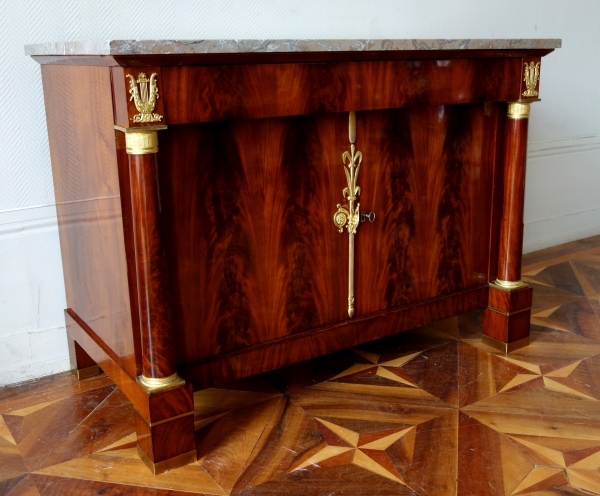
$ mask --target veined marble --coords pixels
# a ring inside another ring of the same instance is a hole
[[[25,54],[34,56],[53,55],[141,55],[231,53],[264,53],[370,51],[437,50],[511,49],[553,49],[561,47],[561,39],[393,39],[371,40],[360,39],[342,40],[329,39],[314,40],[307,39],[303,40],[117,40],[60,42],[25,45]]]

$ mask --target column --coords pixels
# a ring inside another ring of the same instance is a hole
[[[193,407],[192,388],[176,373],[170,307],[167,297],[166,264],[161,241],[159,200],[157,176],[158,130],[167,129],[165,125],[139,128],[116,128],[125,133],[131,189],[131,198],[141,340],[142,344],[142,375],[137,378],[138,384],[147,395],[150,415],[148,419],[136,409],[135,413],[138,448],[139,455],[155,474],[195,461],[196,457],[193,424]]]
[[[509,102],[505,132],[504,145],[505,149],[503,165],[504,169],[504,186],[503,207],[500,227],[498,271],[496,280],[490,284],[489,302],[483,316],[483,342],[505,352],[509,352],[528,344],[532,296],[532,288],[521,280],[521,269],[523,234],[523,218],[528,121],[530,113],[531,102]]]

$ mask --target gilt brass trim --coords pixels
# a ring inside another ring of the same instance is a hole
[[[530,112],[531,102],[508,102],[508,108],[507,117],[514,119],[528,119],[530,116]]]
[[[533,61],[528,65],[525,61],[524,66],[524,81],[526,85],[526,90],[522,96],[527,97],[534,97],[539,95],[538,91],[534,90],[539,79],[540,67],[540,62],[534,63]]]
[[[101,374],[103,372],[98,365],[94,365],[89,367],[78,369],[72,369],[72,374],[76,376],[78,380],[82,380],[86,378]]]
[[[162,124],[160,125],[147,126],[139,127],[125,127],[114,125],[114,129],[118,130],[124,133],[134,133],[142,131],[157,131],[169,129],[167,125]]]
[[[506,291],[510,291],[522,288],[529,285],[521,280],[517,281],[507,281],[497,279],[489,284],[499,288]]]
[[[496,349],[506,354],[514,351],[521,348],[529,345],[529,337],[523,338],[519,340],[508,343],[503,342],[490,337],[486,335],[482,335],[481,340],[483,344],[487,345]]]
[[[506,312],[502,310],[496,308],[490,305],[488,308],[490,310],[508,317],[511,316],[524,312],[529,311],[533,308],[529,307],[521,309],[516,311],[510,312]]]
[[[355,111],[349,112],[349,139],[351,147],[350,151],[343,152],[342,159],[348,186],[343,189],[343,197],[348,199],[348,206],[337,204],[337,209],[333,218],[334,224],[341,234],[346,226],[349,236],[349,255],[348,278],[348,315],[351,319],[354,315],[354,235],[356,234],[360,219],[359,203],[355,203],[361,192],[361,188],[357,184],[357,180],[363,155],[362,152],[356,150],[355,142],[356,140],[356,120]]]
[[[157,153],[159,149],[158,146],[158,136],[156,131],[140,131],[125,133],[126,149],[127,154],[134,155],[140,155]]]
[[[181,454],[163,461],[156,463],[152,462],[152,461],[138,444],[137,449],[138,455],[148,468],[152,471],[153,475],[158,475],[173,469],[177,468],[196,462],[197,458],[197,454],[196,450]]]
[[[114,128],[119,131],[123,132],[125,135],[126,147],[126,153],[133,155],[139,155],[157,153],[159,149],[158,146],[158,140],[157,131],[169,128],[165,125],[126,128],[115,125]]]
[[[153,427],[162,424],[170,422],[187,416],[193,415],[194,411],[187,412],[182,414],[167,418],[156,422],[152,422],[148,421],[142,413],[134,405],[134,409],[140,417],[149,427]]]
[[[142,375],[137,378],[136,382],[150,395],[160,391],[171,389],[185,385],[185,380],[180,377],[176,371],[174,374],[164,378],[152,378]]]
[[[159,94],[156,82],[157,73],[152,73],[149,80],[144,72],[140,72],[137,81],[131,73],[126,75],[129,80],[130,87],[129,91],[130,95],[130,101],[133,100],[136,108],[140,113],[130,119],[135,123],[160,122],[163,118],[163,116],[154,112],[154,111]]]

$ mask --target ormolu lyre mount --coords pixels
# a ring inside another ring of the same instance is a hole
[[[343,191],[343,197],[348,199],[348,206],[337,204],[337,210],[334,215],[334,223],[339,232],[342,233],[345,226],[349,234],[349,250],[348,303],[348,314],[351,319],[354,314],[354,237],[356,233],[358,225],[361,219],[359,210],[360,204],[355,202],[362,191],[357,184],[357,179],[362,159],[362,152],[356,150],[355,144],[356,138],[356,123],[355,112],[351,111],[349,115],[349,139],[351,146],[351,152],[345,151],[342,156],[347,183],[347,187]],[[368,219],[372,221],[369,213]],[[372,218],[375,218],[373,213]]]

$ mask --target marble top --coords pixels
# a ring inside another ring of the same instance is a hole
[[[433,50],[514,49],[553,49],[561,47],[561,39],[396,39],[374,40],[303,40],[124,40],[61,42],[25,45],[25,55],[153,55],[180,54],[269,53],[316,52]]]

